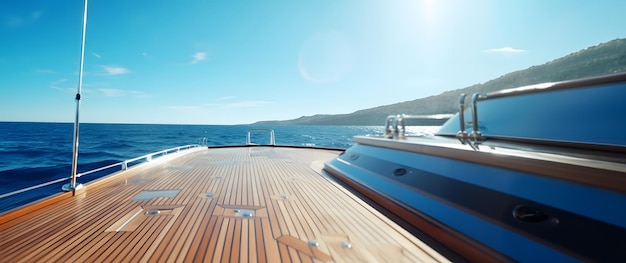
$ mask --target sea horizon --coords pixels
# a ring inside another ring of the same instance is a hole
[[[351,126],[374,127],[381,127],[385,125],[345,125],[323,124],[316,124],[312,125],[306,124],[275,124],[271,125],[250,123],[248,124],[211,124],[189,123],[142,123],[120,122],[81,122],[78,124],[103,124],[140,125],[195,125],[218,126],[278,126],[276,127],[285,126]],[[46,123],[69,124],[74,124],[73,120],[65,122],[63,121],[20,121],[4,120],[0,120],[0,123]]]

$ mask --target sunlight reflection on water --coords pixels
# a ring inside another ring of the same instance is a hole
[[[404,129],[406,130],[406,135],[411,136],[415,136],[432,135],[437,132],[440,128],[442,126],[408,126]]]

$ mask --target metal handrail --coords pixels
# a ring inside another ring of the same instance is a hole
[[[619,82],[626,82],[626,72],[621,72],[621,73],[599,76],[590,77],[586,78],[554,82],[541,83],[537,84],[502,90],[496,91],[481,95],[480,100],[486,100],[504,97],[514,96],[544,92],[582,88],[587,88],[591,86],[595,86]]]
[[[80,173],[76,175],[77,177],[78,178],[84,175],[88,175],[89,174],[94,173],[105,170],[121,165],[124,162],[120,162],[116,163],[102,167],[98,168],[82,173]]]
[[[247,134],[246,145],[252,145],[251,140],[251,133],[254,132],[270,133],[270,144],[268,145],[274,146],[275,144],[275,138],[274,131],[271,129],[251,129],[247,131]]]
[[[152,160],[154,156],[170,154],[169,153],[174,152],[172,151],[179,152],[180,150],[193,148],[197,147],[201,147],[201,145],[193,144],[194,145],[189,145],[181,146],[164,150],[157,152],[152,153],[138,157],[121,162],[122,167],[122,171],[128,169],[128,163],[131,163],[142,159],[146,159],[148,162]],[[87,173],[85,173],[80,174],[83,175]]]
[[[479,99],[484,98],[485,98],[485,96],[479,93],[474,93],[472,97],[472,118],[473,130],[471,134],[470,133],[470,137],[476,141],[480,140],[484,140],[484,136],[482,134],[479,129],[478,110],[477,103]],[[462,114],[464,113],[459,113]]]
[[[57,179],[55,180],[29,187],[21,189],[11,192],[0,195],[0,199],[18,194],[24,192],[43,187],[53,184],[61,182],[72,178],[70,177],[65,177],[63,178]]]
[[[464,116],[465,106],[465,102],[466,94],[462,93],[459,98],[459,110],[460,130],[461,131],[457,132],[457,137],[462,144],[465,144],[468,137],[468,135],[466,131],[465,130],[465,120]]]
[[[397,139],[405,136],[406,129],[406,125],[405,120],[411,119],[418,120],[441,120],[453,118],[454,114],[444,114],[422,115],[416,115],[400,114],[398,115],[389,115],[386,120],[385,129],[385,137],[390,138]]]
[[[475,151],[479,150],[477,141],[485,140],[485,138],[482,134],[479,129],[478,122],[478,109],[477,104],[478,100],[486,98],[485,95],[478,93],[474,93],[471,100],[472,104],[472,125],[473,129],[472,133],[466,133],[464,114],[465,116],[465,100],[466,96],[463,92],[459,98],[459,113],[460,129],[456,135],[461,144],[467,144]]]
[[[121,165],[121,170],[128,170],[128,164],[142,159],[146,159],[148,161],[152,160],[154,156],[163,156],[173,152],[178,152],[182,150],[194,148],[201,147],[201,145],[193,144],[191,145],[186,145],[172,148],[148,154],[138,157],[119,162],[87,171],[76,175],[76,178],[86,175],[98,172],[116,167]],[[1,199],[18,194],[50,185],[64,181],[72,177],[64,177],[55,180],[39,184],[10,192],[4,194],[0,194],[0,199]]]

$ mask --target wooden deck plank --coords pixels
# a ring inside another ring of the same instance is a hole
[[[0,262],[47,262],[56,261],[79,262],[109,262],[114,261],[137,262],[236,262],[322,262],[329,259],[340,262],[357,262],[365,260],[396,260],[400,262],[447,261],[443,257],[340,186],[321,175],[320,164],[340,153],[319,150],[272,147],[228,148],[191,151],[179,154],[179,158],[169,157],[165,160],[146,163],[88,187],[85,196],[61,199],[50,205],[12,216],[0,216],[8,220],[0,222]],[[127,225],[127,231],[107,232],[109,228],[138,208],[148,209],[163,208],[163,215],[146,215],[144,210]],[[133,200],[143,190],[181,190],[175,197],[155,197],[148,200]],[[235,213],[236,209],[252,209],[254,215],[248,217]],[[343,240],[353,243],[352,249],[340,247]],[[318,246],[306,245],[309,240],[317,240]]]
[[[116,233],[127,237],[124,239],[120,238],[116,242],[125,241],[119,245],[122,246],[126,246],[122,249],[106,250],[97,261],[116,262],[128,261],[136,256],[143,255],[148,248],[146,245],[156,238],[160,230],[166,225],[169,220],[168,216],[151,215],[149,216],[145,216],[140,227],[133,231],[124,233],[120,232]],[[113,247],[117,247],[117,245],[113,245]]]
[[[213,230],[218,222],[219,217],[212,217],[203,219],[206,223],[199,230],[199,237],[200,239],[198,247],[194,256],[188,262],[205,262],[208,260],[205,256],[207,252],[211,254],[213,253],[208,250],[212,250],[212,246],[209,246],[210,241],[213,234]]]
[[[183,252],[182,247],[184,247],[187,240],[192,240],[187,237],[199,226],[200,222],[198,220],[190,221],[193,218],[199,218],[201,214],[205,214],[208,207],[204,201],[206,200],[202,200],[198,202],[194,202],[190,207],[186,207],[183,209],[188,209],[184,215],[185,217],[180,221],[185,222],[192,222],[188,224],[177,224],[178,228],[173,229],[172,233],[175,233],[175,235],[168,235],[173,238],[166,240],[167,247],[163,250],[163,254],[169,255],[166,261],[172,262],[175,259],[179,257],[179,253],[176,252]]]
[[[265,240],[263,228],[263,220],[268,220],[266,219],[258,218],[254,220],[254,226],[256,240],[257,240],[255,248],[257,255],[257,262],[261,263],[262,261],[263,263],[267,262],[266,247],[264,240]]]
[[[14,246],[27,246],[31,242],[41,242],[41,238],[50,238],[57,230],[68,226],[67,222],[61,219],[68,214],[56,214],[52,213],[45,208],[40,214],[33,213],[33,216],[27,217],[33,221],[33,224],[23,224],[20,226],[2,231],[2,235],[0,235],[0,240],[7,241],[0,246],[6,249],[8,251],[18,251],[22,249]],[[16,233],[29,232],[27,231],[37,232],[39,235],[22,238],[19,243],[14,239],[20,237]],[[67,213],[73,213],[70,206],[63,206],[58,209]],[[78,215],[78,220],[83,220],[90,215]],[[102,207],[95,206],[95,209],[102,209]],[[51,240],[46,240],[46,242],[51,242]],[[74,227],[74,225],[70,225],[70,227]]]
[[[125,253],[123,258],[120,258],[120,260],[114,260],[111,262],[138,262],[144,257],[152,254],[149,252],[151,245],[155,240],[159,239],[159,232],[153,232],[148,234],[146,239],[139,244],[132,246],[132,249]],[[170,222],[171,218],[164,218],[158,221],[157,229],[165,229]],[[173,216],[167,216],[170,217],[175,217]]]
[[[192,220],[195,218],[203,219],[203,215],[209,214],[213,206],[212,199],[199,196],[206,193],[203,188],[206,184],[210,185],[212,179],[208,176],[203,176],[201,183],[198,184],[195,192],[193,191],[189,193],[189,199],[196,198],[200,198],[196,205],[190,206],[188,211],[196,211],[192,213],[187,212],[183,215],[183,219],[174,225],[173,230],[166,238],[164,241],[165,244],[169,244],[167,248],[160,251],[161,254],[170,254],[171,249],[174,249],[173,245],[177,242],[187,240],[184,236],[188,235],[195,230],[196,232],[204,220]],[[192,222],[192,225],[181,223],[183,222]],[[186,203],[190,201],[185,200],[181,203]],[[190,242],[193,238],[189,238]]]
[[[222,218],[222,219],[219,225],[220,227],[219,233],[218,231],[215,236],[216,244],[215,249],[211,256],[211,261],[214,262],[222,262],[222,257],[224,250],[224,248],[226,241],[227,232],[229,224],[230,219],[226,218]]]
[[[101,231],[107,227],[106,223],[102,220],[99,224],[87,225],[83,223],[86,221],[79,221],[81,225],[90,226],[86,228],[82,231],[76,232],[75,234],[66,236],[67,240],[63,240],[51,241],[57,243],[65,243],[69,245],[61,250],[53,250],[57,253],[42,252],[41,254],[45,255],[45,257],[41,258],[41,261],[54,262],[72,262],[62,259],[69,257],[80,257],[81,254],[76,253],[86,248],[83,246],[83,242],[88,242],[89,238],[91,238],[91,235],[99,235],[105,232]],[[111,216],[104,213],[99,216]],[[128,205],[129,209],[132,205]]]
[[[208,262],[213,260],[213,256],[215,255],[218,248],[218,238],[220,233],[220,229],[222,225],[224,218],[222,217],[213,217],[212,222],[210,230],[210,234],[206,238],[207,242],[206,250],[204,250],[204,255],[202,255],[202,262]]]
[[[279,262],[280,258],[278,243],[276,242],[276,238],[272,236],[271,229],[270,220],[268,219],[266,220],[261,220],[262,225],[261,228],[263,232],[263,239],[261,243],[263,247],[261,248],[265,253],[267,262]]]
[[[112,242],[111,239],[115,232],[101,232],[95,237],[98,241],[92,244],[92,246],[83,246],[78,249],[68,258],[66,262],[78,262],[78,259],[84,255],[91,255],[95,253],[99,248],[108,247],[107,243]]]
[[[234,234],[239,238],[240,248],[239,250],[233,251],[233,253],[238,253],[237,258],[238,258],[237,262],[249,262],[248,253],[252,251],[249,249],[250,241],[249,243],[250,237],[250,235],[254,233],[250,231],[249,230],[250,222],[254,220],[246,220],[241,222],[241,229],[238,233]]]
[[[56,218],[53,223],[40,229],[34,230],[39,233],[45,233],[46,238],[44,239],[40,236],[37,242],[46,243],[60,243],[68,245],[60,249],[51,246],[47,247],[43,246],[39,246],[36,250],[30,252],[25,259],[29,260],[31,257],[37,261],[46,261],[58,254],[62,255],[68,253],[73,248],[80,247],[80,243],[86,240],[102,226],[103,221],[97,221],[92,224],[83,224],[98,217],[105,217],[114,211],[113,209],[108,207],[104,204],[100,205],[89,202],[86,207],[93,207],[95,213],[82,213],[74,209],[68,209],[62,217]],[[62,229],[71,229],[74,231],[68,232],[63,232]],[[35,235],[33,238],[38,239]],[[132,204],[127,205],[132,207]]]
[[[203,177],[202,182],[204,183],[199,184],[196,191],[190,193],[190,198],[194,198],[194,193],[196,198],[200,198],[201,203],[198,207],[197,214],[199,220],[195,220],[194,224],[194,228],[189,230],[188,235],[193,235],[186,241],[191,243],[186,246],[186,250],[189,249],[186,262],[193,262],[196,251],[200,245],[204,234],[197,235],[192,233],[203,233],[209,222],[209,218],[202,215],[211,214],[215,206],[213,199],[206,196],[207,193],[215,193],[216,181],[212,179],[213,174],[208,169],[201,169],[198,173]],[[184,218],[175,225],[173,232],[177,233],[182,224],[188,220]],[[173,235],[169,235],[164,242],[168,244],[175,240],[179,239],[180,237]],[[161,252],[166,253],[163,249]]]
[[[209,223],[208,217],[200,217],[202,218],[196,221],[200,222],[195,230],[195,234],[192,239],[191,237],[188,251],[185,256],[184,262],[198,262],[195,260],[196,254],[197,254],[202,243],[202,239],[205,234],[204,230],[206,229]],[[206,206],[207,210],[203,213],[208,214],[208,211],[213,211],[210,207],[211,200],[208,198],[204,198],[202,206]]]
[[[183,243],[179,247],[180,253],[176,258],[182,259],[186,257],[190,250],[194,241],[194,237],[197,233],[200,226],[202,222],[201,220],[194,220],[193,224],[187,224],[191,226],[181,235],[181,240],[178,242]],[[209,204],[204,199],[203,202],[199,203],[198,207],[198,211],[195,218],[200,218],[204,215],[208,214]],[[170,254],[170,258],[173,260],[175,259]]]

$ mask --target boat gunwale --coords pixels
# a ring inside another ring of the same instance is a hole
[[[589,77],[577,79],[552,82],[547,82],[500,90],[489,92],[478,98],[478,101],[493,99],[512,96],[516,96],[562,90],[582,88],[587,88],[600,85],[622,82],[626,82],[626,72],[622,72],[613,74]]]
[[[513,262],[513,260],[498,252],[474,240],[470,237],[441,223],[437,220],[431,217],[376,189],[346,176],[336,167],[328,163],[324,166],[324,171],[331,176],[331,178],[339,183],[355,194],[365,198],[366,202],[392,220],[405,228],[409,227],[408,231],[421,236],[425,235],[429,239],[443,246],[444,251],[438,251],[451,257],[450,253],[454,253],[454,257],[460,257],[471,262]]]
[[[355,136],[353,140],[355,143],[428,155],[447,158],[479,164],[524,172],[596,187],[618,192],[626,192],[626,178],[624,174],[626,170],[626,163],[609,160],[604,160],[594,155],[568,155],[559,153],[533,152],[527,149],[513,148],[514,154],[506,151],[481,151],[480,148],[490,148],[489,144],[482,142],[476,150],[467,145],[460,144],[458,140],[440,136],[417,137],[410,140],[404,139],[394,140],[381,137],[363,136]],[[493,158],[495,152],[502,158]],[[557,161],[556,157],[563,157]],[[569,171],[565,175],[563,171]],[[586,163],[576,163],[582,161]]]

